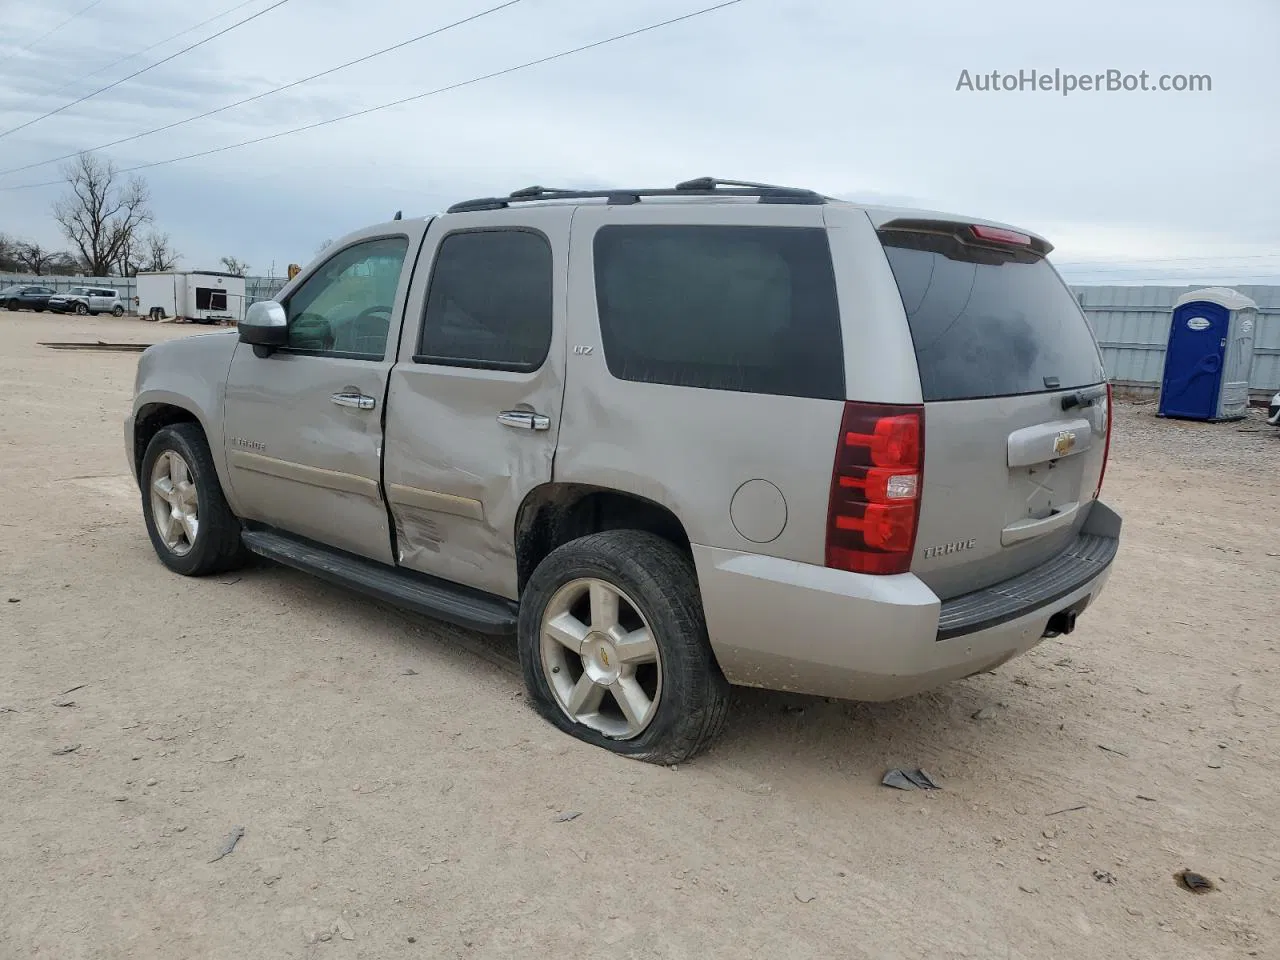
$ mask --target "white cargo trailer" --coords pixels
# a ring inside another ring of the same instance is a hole
[[[137,314],[151,320],[182,320],[205,324],[228,322],[238,323],[244,317],[246,293],[244,277],[227,273],[208,271],[138,273],[137,278]]]

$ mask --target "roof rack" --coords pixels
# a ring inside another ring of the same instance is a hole
[[[803,204],[823,204],[827,199],[813,190],[751,182],[702,177],[681,182],[672,188],[580,190],[531,186],[513,192],[505,197],[478,198],[457,203],[448,208],[447,213],[484,211],[508,208],[512,203],[553,200],[605,199],[610,205],[632,205],[647,197],[685,197],[728,196],[755,197],[762,203]]]

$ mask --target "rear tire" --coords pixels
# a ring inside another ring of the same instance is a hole
[[[113,308],[111,312],[114,317],[119,318],[123,316],[125,312],[124,308],[118,305]]]
[[[541,715],[558,728],[584,741],[630,758],[658,764],[675,764],[689,759],[709,746],[724,728],[730,688],[713,656],[707,634],[696,576],[691,561],[668,541],[647,532],[618,529],[586,536],[557,548],[537,566],[521,598],[518,641],[522,669],[531,700]]]
[[[237,569],[246,563],[248,554],[241,541],[241,524],[225,500],[207,442],[200,427],[192,423],[179,423],[159,430],[147,446],[140,473],[144,519],[154,548],[161,562],[172,571],[187,576],[202,576]]]

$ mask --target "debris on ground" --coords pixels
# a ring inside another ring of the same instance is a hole
[[[235,754],[204,761],[210,763],[230,763],[243,758],[244,754]]]
[[[1098,744],[1099,749],[1109,753],[1128,758],[1128,754],[1120,750],[1102,744]]]
[[[1053,811],[1045,814],[1045,816],[1056,816],[1062,814],[1084,810],[1088,808],[1087,803],[1078,805]]]
[[[352,941],[356,938],[354,932],[344,918],[338,918],[334,923],[332,927],[332,932],[340,936],[343,940]]]
[[[219,851],[209,862],[211,863],[216,862],[229,855],[236,847],[239,841],[245,834],[245,828],[242,826],[236,826],[219,849]]]
[[[887,771],[881,781],[882,785],[902,790],[911,790],[915,789],[928,790],[941,789],[926,772],[921,769],[904,770],[896,768]]]
[[[1188,869],[1183,869],[1174,875],[1175,879],[1180,886],[1194,893],[1201,894],[1207,893],[1216,889],[1215,884],[1205,876]]]
[[[64,697],[70,694],[85,688],[88,684],[81,683],[63,691],[58,695]]]
[[[414,676],[418,675],[418,671],[412,668],[407,668],[401,671],[401,676]]]
[[[802,888],[796,890],[794,894],[797,901],[801,903],[809,903],[816,899],[816,895],[811,891],[807,889]]]
[[[1103,882],[1109,885],[1114,885],[1118,882],[1116,876],[1108,871],[1095,869],[1092,874],[1095,881]]]
[[[86,342],[40,342],[40,346],[45,346],[55,350],[78,350],[112,352],[120,352],[143,353],[151,344],[139,343],[111,343],[100,340],[92,343]]]
[[[62,699],[53,701],[53,705],[60,708],[73,707],[77,705],[77,702],[73,699],[64,698]]]
[[[10,597],[7,602],[12,604],[21,603],[20,598],[16,598]]]
[[[559,815],[554,818],[555,822],[560,823],[569,822],[576,819],[582,815],[581,812],[567,812]]]
[[[68,745],[58,748],[53,751],[53,756],[59,756],[71,754],[76,752],[80,749],[81,745],[77,743]]]

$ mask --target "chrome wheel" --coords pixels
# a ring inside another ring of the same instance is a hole
[[[150,485],[152,514],[156,529],[167,549],[177,556],[184,556],[193,548],[198,534],[198,501],[197,490],[188,465],[181,455],[172,450],[166,450],[157,457],[152,469]]]
[[[631,739],[641,734],[653,719],[662,694],[662,665],[657,642],[647,621],[627,595],[602,579],[586,578],[568,582],[553,595],[543,614],[540,633],[540,662],[548,684],[559,707],[573,720],[614,739]]]

